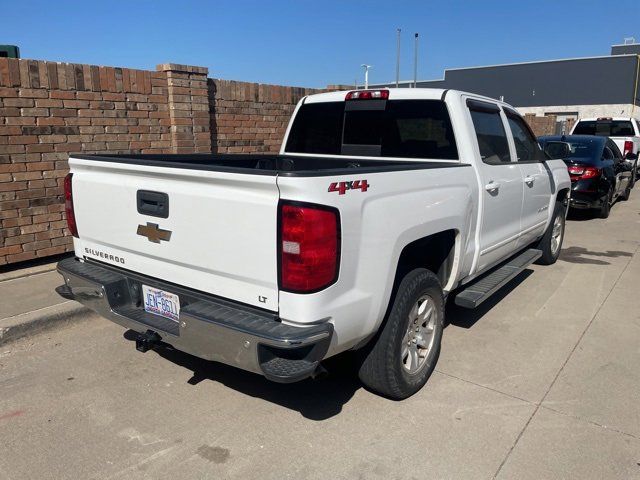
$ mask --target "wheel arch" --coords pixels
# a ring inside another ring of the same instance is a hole
[[[556,196],[556,201],[558,202],[562,202],[569,199],[570,192],[570,188],[563,188],[558,191],[558,192]]]
[[[448,229],[413,240],[404,246],[398,258],[394,280],[394,292],[397,285],[408,272],[416,268],[425,268],[435,274],[440,282],[443,288],[449,284],[456,262],[456,258],[458,239],[458,232],[454,229]]]
[[[461,238],[459,229],[452,228],[415,239],[405,244],[401,251],[395,266],[395,273],[392,286],[384,308],[384,313],[374,331],[354,346],[355,350],[364,347],[379,335],[385,324],[396,297],[397,291],[404,276],[416,268],[424,268],[435,274],[443,289],[451,285],[455,281],[461,260]]]

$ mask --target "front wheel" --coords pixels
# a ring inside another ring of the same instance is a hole
[[[404,399],[414,394],[424,386],[434,369],[439,355],[444,325],[444,303],[443,292],[437,277],[430,271],[419,268],[408,273],[402,280],[396,294],[392,307],[380,332],[365,351],[359,373],[360,380],[370,389],[384,396],[394,399]]]
[[[556,202],[553,216],[550,224],[545,233],[538,243],[537,248],[542,251],[542,255],[535,263],[545,265],[550,265],[556,262],[559,257],[564,237],[565,225],[565,206],[560,202]]]

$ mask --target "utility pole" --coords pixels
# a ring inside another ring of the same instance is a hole
[[[364,75],[364,81],[365,83],[364,88],[367,89],[368,87],[368,77],[369,69],[372,68],[372,65],[364,64],[360,65],[363,67],[365,72]]]
[[[414,82],[413,87],[416,88],[417,86],[417,79],[418,57],[418,38],[419,34],[415,32],[415,36],[414,57]]]
[[[397,30],[397,51],[396,72],[396,88],[400,87],[399,86],[400,68],[400,56],[401,34],[401,30],[399,27]]]

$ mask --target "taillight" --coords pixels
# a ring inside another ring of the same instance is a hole
[[[64,187],[65,209],[66,217],[68,228],[70,232],[74,237],[78,238],[78,233],[75,216],[73,203],[72,180],[73,174],[69,172],[66,176],[64,180]]]
[[[280,261],[280,289],[297,293],[310,293],[323,289],[336,281],[338,275],[340,248],[340,237],[339,216],[337,210],[331,208],[314,205],[291,203],[281,203],[280,208],[280,243],[279,247]]]
[[[625,141],[624,144],[623,153],[623,157],[626,157],[628,153],[631,153],[633,149],[633,142],[631,141]]]
[[[383,99],[385,100],[389,98],[389,90],[360,90],[356,91],[352,91],[347,93],[345,100],[354,100],[377,99]]]
[[[601,175],[601,169],[593,167],[575,166],[568,166],[568,172],[572,181],[581,180],[585,179],[596,178]]]

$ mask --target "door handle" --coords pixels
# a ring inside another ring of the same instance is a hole
[[[524,180],[526,184],[531,185],[534,183],[535,177],[529,175],[525,177]]]
[[[489,184],[485,185],[485,190],[489,192],[496,192],[498,191],[500,187],[500,183],[495,182],[491,181]]]
[[[169,214],[169,199],[167,193],[144,190],[137,190],[137,210],[140,214],[163,218],[168,218]]]

